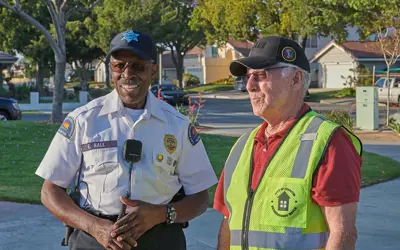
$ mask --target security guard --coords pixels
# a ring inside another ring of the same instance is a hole
[[[125,249],[186,249],[186,240],[181,225],[206,211],[208,203],[207,189],[218,182],[201,139],[187,118],[175,110],[172,106],[158,99],[148,90],[157,70],[155,45],[148,35],[134,30],[130,30],[119,34],[111,40],[110,50],[107,56],[110,60],[112,79],[115,88],[110,94],[96,99],[70,113],[61,125],[36,173],[45,179],[41,193],[41,201],[56,217],[67,225],[75,229],[68,242],[70,250],[87,249]],[[72,187],[76,182],[79,192],[75,204],[64,190]],[[136,143],[132,152],[125,152],[128,139]],[[132,164],[125,159],[133,154],[140,159]],[[185,195],[183,199],[176,199],[177,195],[183,190]],[[124,205],[127,209],[121,215],[121,209]],[[131,195],[124,197],[127,192]]]
[[[244,134],[232,148],[216,191],[214,208],[226,216],[220,228],[218,250],[236,250],[314,249],[345,250],[355,249],[357,234],[355,224],[360,191],[361,173],[360,175],[362,145],[358,138],[346,129],[315,112],[303,101],[304,95],[310,84],[310,65],[302,48],[295,42],[284,37],[270,36],[258,40],[254,45],[248,57],[234,61],[229,65],[232,75],[245,77],[254,114],[265,121],[250,133]]]

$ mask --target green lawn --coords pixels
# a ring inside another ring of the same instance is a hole
[[[218,85],[206,84],[208,85],[197,86],[199,87],[186,88],[184,91],[187,93],[191,93],[206,92],[213,92],[222,91],[233,90],[233,85]]]
[[[318,101],[323,100],[336,98],[335,95],[341,90],[337,90],[335,91],[330,91],[314,93],[310,93],[310,97],[305,101]]]
[[[35,175],[34,173],[41,161],[58,127],[57,125],[52,125],[45,123],[39,123],[23,121],[10,121],[0,123],[0,182],[0,200],[34,203],[40,204],[40,190],[43,180]],[[400,175],[400,163],[385,157],[369,153],[364,153],[362,170],[363,178],[362,186],[370,185],[396,178]],[[231,147],[237,138],[216,135],[202,134],[202,138],[205,144],[211,162],[218,177],[219,177]],[[212,204],[216,185],[210,191],[210,204]]]

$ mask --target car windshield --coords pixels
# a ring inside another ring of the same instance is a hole
[[[175,85],[162,85],[161,88],[163,90],[180,90],[179,87],[178,87]]]

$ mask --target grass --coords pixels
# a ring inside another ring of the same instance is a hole
[[[185,91],[186,93],[190,93],[207,92],[211,92],[224,91],[233,90],[233,85],[218,85],[206,84],[208,85],[204,85],[196,87],[186,88]]]
[[[4,200],[40,204],[40,190],[43,180],[34,174],[48,148],[51,141],[59,126],[57,125],[24,121],[9,121],[0,123],[0,194],[0,200]],[[400,176],[400,164],[392,159],[371,153],[364,152],[363,158],[362,177],[362,185],[363,187],[390,180]],[[213,167],[218,177],[219,177],[231,147],[238,138],[217,135],[201,134],[203,140]],[[209,196],[210,204],[212,204],[216,186],[209,189]]]
[[[305,101],[317,101],[329,99],[336,98],[336,97],[334,96],[338,94],[340,90],[335,90],[337,91],[330,91],[314,93],[310,93],[310,97]]]

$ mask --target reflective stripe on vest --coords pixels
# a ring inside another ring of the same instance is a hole
[[[327,242],[328,236],[327,232],[304,234],[302,233],[302,229],[296,228],[286,227],[285,233],[255,231],[249,230],[248,235],[248,244],[250,248],[254,247],[258,248],[279,249],[295,248],[308,249],[317,249],[324,248]],[[295,159],[291,174],[291,178],[304,178],[306,173],[313,143],[317,136],[317,132],[321,125],[326,119],[320,116],[315,116],[308,126],[305,132],[301,137],[301,141]],[[232,208],[227,200],[226,195],[231,182],[233,173],[240,158],[246,144],[251,134],[247,133],[238,140],[227,159],[224,171],[224,186],[225,196],[224,194],[225,203],[229,211],[232,212]],[[242,230],[231,230],[231,246],[242,246]]]
[[[325,247],[329,236],[328,232],[321,233],[303,234],[301,229],[293,228],[286,228],[286,232],[285,234],[270,232],[254,231],[250,231],[248,234],[249,246],[252,247],[262,248],[279,249],[299,249],[300,246],[302,250],[303,249],[320,249]],[[240,246],[241,242],[242,230],[230,230],[231,244],[233,246]]]

